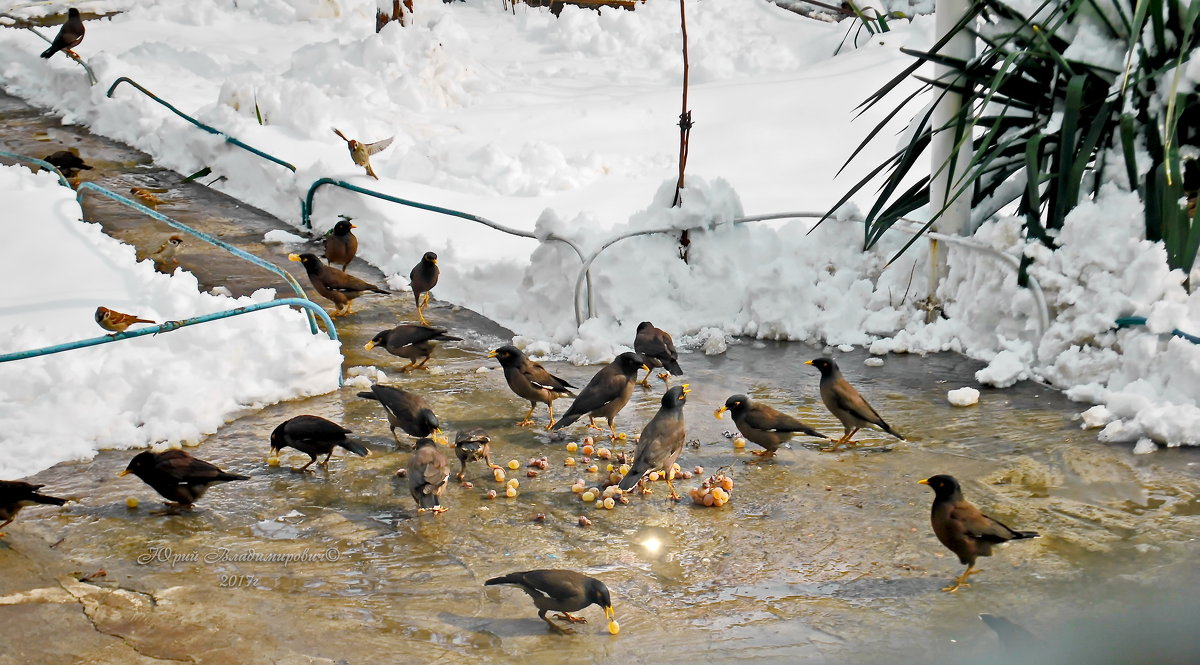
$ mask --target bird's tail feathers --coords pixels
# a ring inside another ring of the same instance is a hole
[[[60,498],[38,493],[33,493],[28,499],[40,504],[44,504],[61,506],[71,499]]]
[[[373,392],[367,391],[359,392],[358,391],[357,396],[362,398],[374,400],[379,401],[379,399]]]
[[[676,360],[668,358],[662,361],[663,366],[671,375],[678,376],[684,375],[680,366]]]
[[[219,481],[223,481],[246,480],[250,479],[250,476],[226,472],[223,471],[215,478]]]
[[[462,341],[463,338],[458,337],[442,333],[432,339],[439,341]]]
[[[1040,537],[1040,533],[1035,531],[1014,531],[1015,536],[1014,536],[1013,540],[1036,538]]]
[[[370,452],[362,443],[351,440],[345,440],[339,444],[345,449],[358,456],[368,456]]]
[[[504,576],[488,579],[484,584],[485,586],[496,585],[512,585],[525,586],[525,582],[520,573],[511,573]]]
[[[575,414],[569,413],[559,418],[560,419],[552,426],[551,431],[557,431],[574,423],[580,418],[582,414]]]
[[[618,484],[618,488],[623,491],[627,491],[633,488],[641,479],[645,472],[645,470],[641,470],[634,468],[621,479]]]

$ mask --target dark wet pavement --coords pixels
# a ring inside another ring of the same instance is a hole
[[[824,352],[801,344],[741,341],[719,357],[687,352],[680,360],[692,389],[686,409],[690,445],[680,460],[682,468],[731,466],[736,483],[730,504],[720,509],[669,503],[663,485],[611,511],[582,503],[569,487],[577,477],[597,486],[599,475],[564,466],[564,444],[587,434],[579,423],[560,441],[544,433],[545,407],[538,407],[535,428],[514,427],[528,406],[510,393],[487,350],[507,341],[510,333],[468,311],[438,301],[429,318],[466,340],[441,345],[425,373],[399,374],[403,360],[361,347],[377,331],[414,316],[410,294],[358,299],[355,314],[339,322],[349,375],[375,364],[397,385],[426,396],[449,433],[479,425],[492,433],[493,462],[518,461],[519,496],[486,500],[487,489],[504,490],[478,463],[467,470],[474,488],[449,487],[443,516],[418,515],[404,483],[392,476],[408,457],[393,441],[378,403],[355,397],[361,386],[271,407],[232,422],[191,452],[252,480],[215,487],[189,515],[153,516],[158,497],[134,477],[116,478],[132,453],[103,451],[92,462],[60,465],[32,479],[79,501],[60,509],[28,508],[0,541],[0,663],[158,662],[659,663],[897,662],[973,658],[996,652],[996,639],[975,614],[1000,614],[1041,632],[1169,590],[1196,591],[1196,538],[1200,533],[1200,453],[1180,448],[1137,457],[1127,447],[1101,444],[1073,418],[1083,407],[1036,383],[983,392],[979,406],[949,406],[945,391],[970,384],[980,364],[954,355],[886,357],[883,367],[864,366],[865,352],[834,353],[848,378],[909,441],[868,433],[863,451],[826,453],[799,439],[773,461],[756,465],[725,436],[734,425],[711,414],[732,393],[745,392],[834,435],[841,429],[819,403],[817,371],[801,362]],[[98,169],[85,175],[121,193],[133,185],[166,188],[164,212],[285,267],[308,288],[299,264],[286,262],[287,247],[260,244],[264,232],[284,225],[259,212],[148,164],[144,156],[73,129],[0,96],[3,149],[40,155],[75,144]],[[968,498],[1015,528],[1039,530],[1045,537],[1002,548],[967,590],[951,595],[938,591],[963,568],[933,537],[927,520],[932,493],[915,481],[939,472],[960,477]],[[528,599],[516,589],[481,586],[492,575],[541,567],[570,567],[601,577],[612,590],[622,634],[608,636],[598,607],[580,613],[591,620],[573,637],[550,635]],[[366,459],[338,453],[327,471],[297,475],[286,468],[308,458],[286,451],[281,468],[266,465],[269,432],[284,419],[304,412],[346,424],[374,452]],[[207,286],[225,284],[236,293],[283,283],[270,273],[189,242],[180,262]],[[85,214],[142,251],[152,251],[171,232],[152,220],[94,200]],[[618,428],[632,439],[657,409],[663,385],[655,381],[618,416]],[[599,368],[546,362],[550,370],[580,386]],[[536,478],[526,477],[526,461],[545,454],[551,465]],[[351,271],[371,280],[382,277],[357,261]],[[136,511],[125,507],[129,496],[142,500]],[[679,480],[681,493],[700,481]]]

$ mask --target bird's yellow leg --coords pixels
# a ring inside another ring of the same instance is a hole
[[[755,450],[750,452],[753,454],[760,457],[767,458],[773,457],[775,455],[775,451],[771,450]]]
[[[411,361],[408,365],[401,368],[400,371],[403,373],[408,373],[417,367],[415,363]]]
[[[536,406],[536,403],[531,403],[531,407],[523,419],[523,420],[515,424],[518,426],[527,426],[533,423],[532,415]]]
[[[539,612],[539,617],[549,625],[552,630],[560,634],[571,634],[575,632],[574,629],[562,627],[558,625],[548,617],[545,614],[545,610]]]
[[[589,426],[588,424],[589,429],[602,430],[602,427],[598,426],[595,421],[594,417],[589,416]]]
[[[422,325],[428,325],[428,322],[425,318],[423,314],[423,308],[418,306],[418,313],[419,319]]]
[[[647,388],[650,388],[650,385],[648,381],[651,371],[647,369],[647,374],[641,379],[643,380],[636,382],[639,384]],[[635,377],[636,379],[636,374]]]
[[[423,294],[422,299],[422,310],[428,306],[430,299],[430,292],[427,291]]]
[[[563,612],[555,615],[554,616],[555,619],[564,620],[570,623],[588,623],[586,618],[574,616],[566,612]]]
[[[673,471],[669,471],[665,480],[670,492],[668,499],[675,501],[680,501],[681,497],[680,496],[675,489],[672,482],[673,478]]]
[[[967,581],[968,577],[973,574],[981,571],[973,569],[973,564],[967,566],[967,568],[955,581],[953,584],[943,588],[941,590],[945,592],[955,592],[961,588],[970,587],[970,585]]]
[[[615,441],[619,438],[615,430],[614,423],[612,419],[608,419],[608,423],[610,431],[611,440]]]
[[[435,514],[433,515],[438,515],[447,511],[449,508],[442,506],[438,506],[430,510]]]
[[[549,417],[549,421],[545,428],[547,430],[553,429],[552,428],[555,423],[555,420],[553,416],[553,408],[552,401],[548,403]]]

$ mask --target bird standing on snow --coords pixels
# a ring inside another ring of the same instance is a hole
[[[0,529],[2,529],[13,521],[22,508],[30,505],[41,504],[61,506],[66,503],[68,499],[57,498],[37,492],[43,485],[30,483],[22,481],[6,481],[0,480],[0,521]]]
[[[540,364],[529,359],[522,351],[511,345],[506,345],[490,352],[488,357],[497,359],[503,368],[506,381],[512,392],[530,402],[530,409],[518,426],[526,426],[533,423],[532,415],[537,403],[546,403],[549,409],[549,422],[545,429],[551,429],[555,423],[553,416],[552,400],[565,396],[576,396],[570,390],[573,386],[564,380],[551,374]]]
[[[688,384],[670,388],[663,396],[660,409],[641,432],[631,469],[618,483],[619,490],[629,491],[639,484],[643,485],[642,493],[650,493],[649,489],[644,487],[641,480],[645,474],[656,469],[662,468],[670,493],[669,498],[676,501],[681,499],[672,484],[674,476],[674,464],[682,453],[686,436],[683,409],[686,399],[686,394],[690,392]]]
[[[855,443],[850,438],[863,427],[877,428],[903,441],[905,437],[890,427],[853,386],[848,383],[842,375],[835,361],[830,358],[824,357],[804,362],[813,366],[821,372],[820,393],[823,401],[828,409],[845,427],[845,434],[830,448],[821,450],[830,451],[835,450],[842,445]]]
[[[62,51],[73,57],[78,57],[71,49],[79,45],[84,37],[85,29],[80,13],[77,8],[69,8],[68,13],[68,19],[62,26],[49,47],[39,57],[47,59],[56,53]]]
[[[430,299],[430,291],[437,284],[440,273],[437,263],[437,254],[431,251],[424,254],[421,261],[410,271],[410,283],[414,296],[419,318],[422,324],[427,324],[423,312]]]
[[[237,480],[247,480],[248,476],[225,472],[209,462],[195,458],[183,450],[171,449],[159,453],[144,451],[135,456],[124,471],[117,475],[124,476],[132,472],[170,502],[172,508],[189,508],[202,497],[211,485]]]
[[[379,332],[363,347],[368,351],[378,346],[382,346],[392,355],[408,359],[411,363],[400,370],[406,373],[415,369],[424,369],[434,349],[433,341],[461,341],[461,338],[446,334],[445,329],[409,324],[402,324],[391,329]],[[418,365],[417,359],[422,360]]]
[[[339,446],[359,456],[368,456],[371,452],[360,443],[346,439],[346,435],[352,431],[326,419],[312,415],[301,415],[292,418],[278,425],[270,436],[271,454],[276,458],[284,447],[292,447],[310,456],[310,461],[301,467],[291,469],[297,472],[306,472],[322,453],[327,457],[317,465],[327,468],[335,446]]]
[[[446,456],[439,450],[435,441],[429,438],[421,438],[417,443],[407,463],[407,478],[411,494],[418,505],[418,512],[432,511],[436,515],[448,510],[440,504],[440,497],[448,486],[449,470]]]
[[[336,317],[351,314],[351,301],[368,292],[387,294],[388,291],[342,271],[322,263],[313,253],[289,254],[289,260],[302,263],[312,285],[317,292],[339,307],[330,315]]]
[[[714,414],[714,418],[721,419],[725,411],[731,411],[733,420],[739,431],[746,439],[763,447],[765,451],[752,451],[753,454],[763,457],[772,457],[780,447],[798,433],[823,439],[827,437],[793,417],[764,404],[752,403],[748,396],[739,394],[729,397],[723,406],[719,407]]]
[[[590,428],[599,429],[594,419],[601,416],[607,419],[612,439],[617,440],[614,424],[615,415],[628,403],[633,393],[636,376],[641,369],[649,370],[640,355],[630,352],[626,352],[619,355],[608,365],[598,371],[580,393],[567,412],[552,428],[556,431],[573,423],[585,414],[589,414]]]
[[[655,327],[647,320],[638,325],[634,343],[634,350],[643,356],[647,365],[651,367],[663,367],[670,373],[660,373],[659,378],[665,381],[672,375],[678,376],[683,374],[682,370],[677,361],[678,356],[671,335],[664,331]],[[641,382],[644,386],[649,387],[650,370],[647,368],[647,374]]]
[[[330,265],[337,264],[342,264],[341,270],[345,271],[349,264],[355,258],[358,247],[358,240],[352,231],[356,226],[350,223],[349,218],[344,217],[335,224],[330,234],[326,236],[324,241],[325,257]]]
[[[116,334],[124,332],[135,323],[144,323],[155,324],[155,321],[141,318],[134,315],[125,314],[102,306],[96,308],[94,316],[96,323],[104,329]]]
[[[356,140],[348,138],[337,129],[333,128],[334,132],[346,142],[353,161],[356,165],[364,167],[367,174],[371,177],[378,180],[378,176],[374,172],[370,163],[369,157],[387,148],[393,142],[394,136],[386,139],[372,143],[364,144]]]
[[[984,514],[975,506],[964,498],[958,481],[952,476],[941,474],[917,482],[929,486],[936,492],[931,511],[931,523],[935,534],[940,542],[958,556],[960,562],[968,567],[950,586],[944,587],[941,591],[954,592],[963,587],[969,587],[967,580],[970,575],[980,571],[973,569],[979,556],[991,556],[993,547],[1014,540],[1036,538],[1039,534],[1033,531],[1015,531],[1002,523]]]
[[[595,578],[570,570],[533,570],[513,573],[487,580],[484,586],[499,585],[512,585],[520,588],[531,597],[539,610],[538,616],[549,625],[552,630],[561,634],[574,633],[573,629],[559,626],[545,615],[549,611],[561,612],[555,618],[572,623],[586,623],[586,618],[571,616],[569,612],[578,612],[593,604],[602,607],[609,622],[609,632],[616,635],[619,631],[609,591],[605,584]]]

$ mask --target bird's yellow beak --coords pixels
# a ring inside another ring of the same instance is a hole
[[[374,348],[376,343],[372,340],[365,344],[364,347],[366,350],[370,350]]]
[[[809,365],[813,365],[813,361],[811,360],[807,360],[809,361],[806,361],[802,364]]]
[[[434,259],[433,258],[432,263],[436,265],[438,263],[438,259]]]
[[[644,363],[641,367],[641,369],[646,371],[648,372],[652,370],[645,364]]]
[[[690,387],[689,389],[690,384],[682,384],[682,391],[683,395],[685,395],[691,392]],[[682,394],[681,397],[682,399]]]
[[[716,419],[722,419],[724,413],[728,410],[726,406],[723,405],[713,412]]]
[[[288,258],[290,261],[299,262],[301,261],[300,255],[293,253],[288,255]]]
[[[118,477],[122,477],[127,475],[131,472],[127,469],[120,471],[117,475]]]
[[[498,352],[495,350],[493,350],[489,352],[487,357],[490,358],[494,358],[498,356]]]
[[[355,225],[351,224],[350,227],[350,228],[354,229],[355,228],[359,228]]]
[[[925,485],[929,485],[929,483],[927,479],[923,479],[916,482],[919,484]]]
[[[606,616],[610,621],[615,619],[615,609],[611,606],[605,606],[604,611]]]

